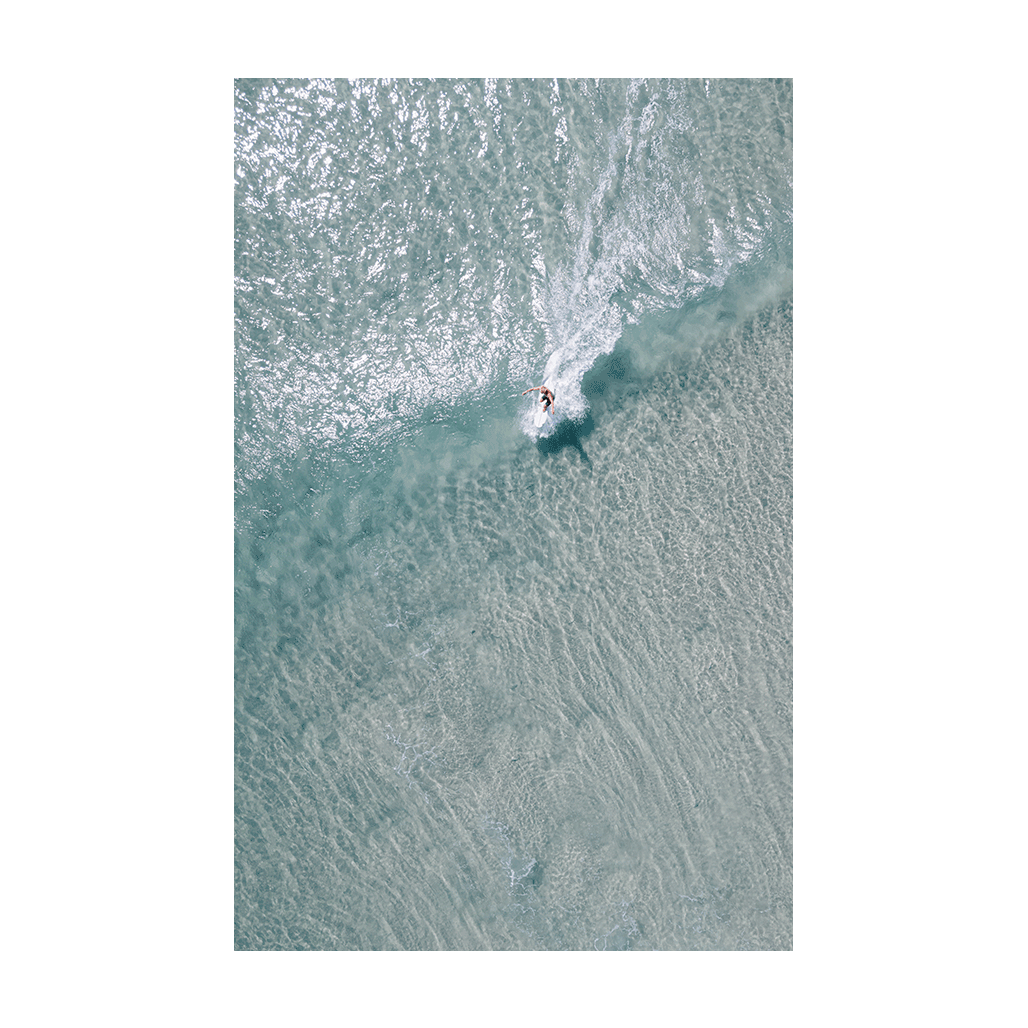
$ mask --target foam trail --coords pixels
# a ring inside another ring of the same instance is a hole
[[[554,346],[547,360],[543,377],[553,390],[556,398],[556,417],[539,429],[534,425],[531,409],[520,418],[521,430],[533,438],[549,436],[561,421],[581,422],[590,407],[581,389],[582,380],[598,357],[613,350],[623,330],[623,314],[610,300],[622,281],[617,266],[623,259],[617,247],[599,246],[599,256],[594,256],[595,239],[606,235],[602,214],[605,200],[614,178],[619,136],[611,134],[607,163],[582,213],[580,232],[572,262],[548,278],[546,291],[535,304],[537,315],[546,327],[546,335]]]

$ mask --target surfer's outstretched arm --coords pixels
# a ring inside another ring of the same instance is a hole
[[[534,387],[530,389],[524,391],[521,395],[523,396],[532,391],[537,391],[543,388],[542,386],[538,387]]]

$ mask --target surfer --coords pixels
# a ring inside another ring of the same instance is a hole
[[[545,384],[525,391],[521,394],[523,396],[530,392],[539,390],[541,394],[539,402],[543,405],[544,412],[553,414],[555,407],[555,398],[554,394]]]

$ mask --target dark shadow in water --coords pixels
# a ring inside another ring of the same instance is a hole
[[[570,447],[574,448],[585,463],[591,465],[590,460],[582,445],[581,439],[590,434],[595,427],[591,414],[587,413],[585,419],[581,422],[564,421],[559,424],[553,434],[548,437],[540,438],[536,441],[536,447],[543,459],[560,452]]]

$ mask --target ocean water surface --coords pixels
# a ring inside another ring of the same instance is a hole
[[[235,890],[237,950],[779,950],[792,948],[792,83],[787,80],[395,81],[237,80],[235,92]],[[556,393],[556,418],[537,430],[528,389],[547,381]]]

